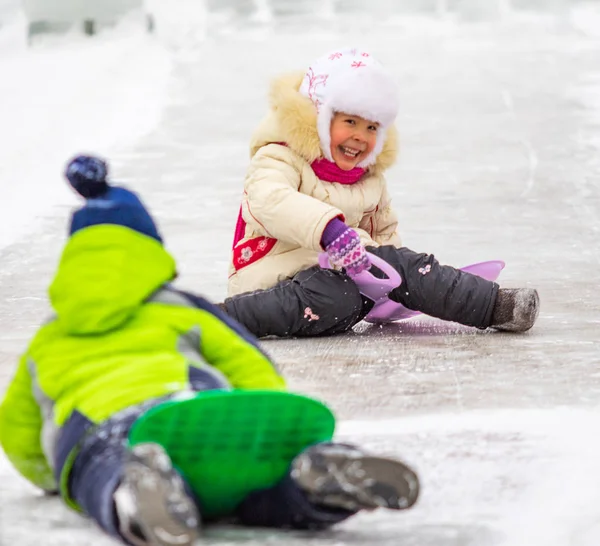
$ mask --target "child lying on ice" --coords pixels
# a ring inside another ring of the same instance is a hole
[[[48,293],[55,313],[38,331],[22,358],[0,406],[0,444],[17,471],[45,492],[58,492],[68,505],[93,519],[105,532],[124,543],[136,546],[190,545],[197,538],[201,523],[226,516],[244,525],[320,530],[342,521],[361,510],[378,508],[407,509],[415,503],[419,488],[416,474],[401,462],[368,455],[356,447],[330,442],[333,419],[328,409],[316,401],[286,392],[284,380],[258,345],[255,338],[203,298],[178,290],[170,284],[176,274],[175,262],[163,246],[156,224],[138,197],[124,188],[108,185],[106,163],[94,157],[79,156],[69,164],[65,175],[87,203],[73,214],[69,238]],[[194,480],[185,460],[172,458],[180,449],[194,458],[194,471],[213,485],[212,497],[203,497],[204,480]],[[225,493],[234,481],[242,486],[239,499],[228,499]],[[211,471],[231,457],[230,471],[217,476]],[[147,430],[145,441],[132,442],[132,435]],[[256,479],[256,468],[269,474],[262,482]],[[244,479],[256,487],[244,491]],[[221,495],[219,510],[213,505]]]

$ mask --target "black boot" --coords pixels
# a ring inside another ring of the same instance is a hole
[[[493,309],[491,327],[499,330],[515,332],[523,332],[529,330],[534,325],[539,313],[539,295],[535,289],[500,289]]]
[[[419,481],[415,472],[402,462],[368,454],[357,448],[344,444],[325,443],[312,446],[296,457],[292,463],[291,472],[292,479],[308,496],[309,500],[315,504],[355,511],[363,509],[372,510],[380,507],[397,510],[410,508],[417,500],[419,493]]]
[[[193,499],[188,495],[181,477],[172,467],[172,462],[161,445],[150,443],[135,445],[128,453],[124,466],[124,478],[114,495],[115,509],[118,517],[120,534],[131,544],[137,546],[166,546],[171,545],[192,546],[198,537],[201,523],[200,515]]]

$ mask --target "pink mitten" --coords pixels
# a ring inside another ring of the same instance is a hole
[[[355,275],[371,267],[371,263],[356,231],[350,228],[346,228],[343,232],[325,247],[325,249],[329,256],[331,263],[339,267],[344,268],[349,275]]]

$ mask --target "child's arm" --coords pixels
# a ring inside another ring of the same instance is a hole
[[[373,213],[364,217],[359,226],[369,233],[375,242],[381,245],[391,245],[397,247],[401,247],[402,243],[399,235],[397,231],[398,223],[397,215],[391,207],[391,198],[386,188],[384,188],[381,199]]]
[[[207,362],[223,373],[234,388],[247,389],[263,389],[282,390],[286,388],[284,379],[278,372],[269,357],[259,348],[258,341],[242,326],[230,318],[217,307],[199,296],[185,292],[180,292],[193,302],[202,314],[200,321],[201,330],[200,335],[200,350]]]
[[[301,173],[292,163],[290,157],[291,151],[282,145],[270,144],[260,149],[252,159],[245,182],[245,198],[243,204],[244,219],[263,231],[265,236],[297,244],[302,247],[318,251],[322,250],[320,243],[323,232],[329,221],[337,217],[343,218],[342,211],[328,204],[298,191],[301,181]]]
[[[20,474],[35,485],[48,492],[57,491],[56,483],[51,469],[42,449],[41,438],[43,421],[41,411],[33,395],[32,379],[27,367],[28,358],[25,354],[21,359],[15,376],[10,384],[0,407],[0,444],[9,460]]]

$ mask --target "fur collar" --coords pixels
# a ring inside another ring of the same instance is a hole
[[[317,114],[312,102],[298,92],[304,74],[300,72],[279,77],[272,82],[270,92],[270,112],[256,130],[251,140],[251,152],[252,156],[262,147],[270,143],[285,142],[287,146],[310,163],[323,157],[317,130]],[[384,171],[395,163],[398,151],[398,138],[396,129],[392,126],[388,131],[383,150],[378,156],[375,165],[368,170]]]

